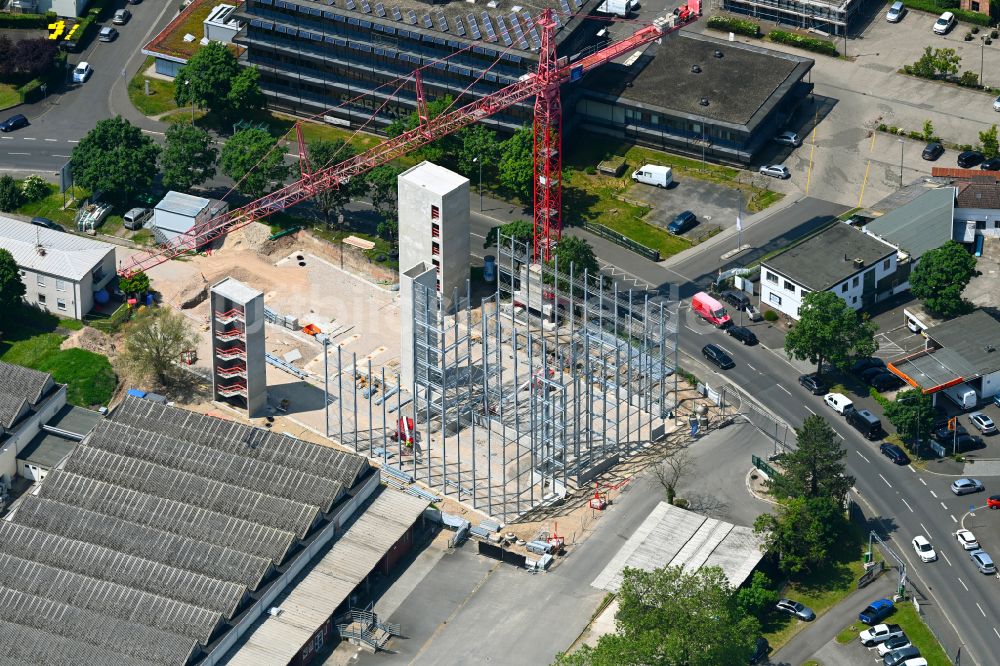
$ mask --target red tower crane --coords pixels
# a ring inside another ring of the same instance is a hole
[[[557,59],[555,36],[557,25],[551,10],[544,10],[536,24],[542,31],[538,70],[521,78],[518,82],[452,111],[431,118],[427,116],[418,75],[418,126],[340,163],[310,172],[307,161],[302,161],[303,172],[300,179],[241,207],[200,223],[167,243],[135,255],[119,270],[120,275],[128,276],[151,268],[189,251],[196,250],[235,230],[288,208],[434,141],[532,97],[536,97],[534,123],[534,260],[547,260],[561,233],[561,112],[559,89],[563,83],[579,79],[588,72],[695,20],[699,14],[700,0],[690,0],[668,19],[667,27],[645,26],[624,39],[567,64],[566,59]]]

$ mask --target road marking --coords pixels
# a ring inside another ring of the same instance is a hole
[[[815,141],[817,125],[814,125],[812,136],[812,140],[809,159],[809,163],[807,171],[807,181],[805,189],[805,194],[808,196],[811,180],[811,172],[813,164],[813,156],[816,145]]]
[[[936,493],[932,490],[929,490],[930,494],[935,498],[937,498],[937,497]]]
[[[1000,631],[999,633],[995,626],[993,629],[996,635],[1000,638]]]
[[[30,153],[18,152],[9,152],[8,155],[30,155]]]
[[[48,139],[44,139],[45,141],[50,142],[55,142],[58,140],[56,139],[50,139],[46,138]]]
[[[958,523],[958,520],[953,516],[955,515],[950,514],[950,516],[953,521],[953,522]]]
[[[950,560],[944,552],[941,552],[942,555],[950,567],[952,564],[950,561]]]
[[[858,455],[863,458],[866,462],[870,462],[864,455],[859,452],[858,451]]]
[[[942,507],[946,510],[947,510],[947,507],[943,501],[940,502],[940,503]]]
[[[919,478],[919,480],[922,484],[926,486],[927,485],[925,480],[923,478]]]
[[[924,526],[922,522],[918,523],[920,524],[924,531],[927,535],[929,539],[931,538],[929,530]]]
[[[791,397],[792,394],[784,387],[779,384],[777,384],[777,387],[783,391]]]
[[[808,410],[808,411],[814,415],[816,415],[816,412],[815,412],[807,406],[804,407]]]
[[[29,141],[34,141],[37,139],[35,138],[27,138],[27,137],[22,140]]]
[[[891,485],[885,477],[880,473],[879,474],[880,478],[885,482],[887,486],[892,487]]]
[[[747,366],[752,370],[756,372],[757,372],[757,369],[749,363],[746,363]]]
[[[7,140],[13,140],[13,137],[0,137],[0,139]]]
[[[984,618],[986,617],[986,613],[985,612],[982,608],[978,602],[976,602],[976,605],[977,607],[980,611]]]
[[[966,591],[969,591],[969,589],[961,578],[958,578],[958,580]]]
[[[79,140],[67,140],[68,143],[79,143]]]
[[[901,498],[903,502],[911,512],[915,512],[914,511],[906,501],[904,498]]]
[[[915,475],[917,472],[912,465],[913,464],[908,464],[908,467]]]
[[[869,174],[872,159],[869,159],[866,167],[865,174],[859,196],[858,204],[858,208],[862,208],[862,203],[863,197]]]
[[[68,158],[71,156],[67,155],[60,155],[54,154],[51,156],[55,157],[64,158]]]

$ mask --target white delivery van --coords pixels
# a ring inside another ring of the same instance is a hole
[[[666,188],[673,182],[672,177],[672,169],[669,167],[651,164],[647,164],[632,173],[632,179],[637,182],[657,186],[662,188]]]
[[[627,18],[639,6],[639,2],[634,0],[606,0],[598,6],[597,12],[613,15],[624,18]]]
[[[944,394],[961,408],[965,410],[974,408],[978,402],[978,395],[976,391],[966,383],[961,383],[954,386],[943,389]]]

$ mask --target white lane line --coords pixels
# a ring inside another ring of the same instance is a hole
[[[958,520],[953,516],[955,515],[949,514],[954,523],[958,523]]]
[[[757,369],[749,363],[746,363],[747,366],[752,370],[756,372],[757,372]]]
[[[985,612],[982,608],[980,604],[977,601],[976,604],[977,607],[980,611],[984,618],[986,617],[986,613]]]
[[[0,139],[7,140],[13,140],[13,137],[0,137]]]
[[[79,143],[79,140],[67,140],[68,143]]]
[[[786,388],[779,384],[776,386],[783,391],[791,397],[792,394]]]
[[[55,142],[58,140],[56,139],[52,139],[46,138],[48,139],[43,139],[47,142]]]
[[[969,589],[961,578],[958,578],[958,580],[966,591],[969,591]]]
[[[22,140],[29,141],[34,141],[38,139],[34,138],[25,138]]]
[[[857,452],[859,456],[863,458],[866,462],[870,462],[864,455],[859,452]]]
[[[930,494],[935,498],[937,498],[937,497],[936,493],[932,490],[929,490]]]
[[[807,406],[805,408],[811,413],[814,415],[816,415],[816,412],[815,412]]]
[[[879,474],[880,478],[886,483],[886,485],[892,488],[892,486],[884,476],[880,473]]]
[[[1000,631],[999,633],[996,627],[993,628],[993,629],[996,635],[1000,638]]]
[[[930,539],[932,538],[930,534],[930,532],[922,522],[918,523],[920,524],[927,536],[929,540]]]
[[[923,478],[919,478],[918,476],[920,482],[924,485],[926,486],[927,485],[925,480]]]
[[[54,154],[51,156],[55,157],[64,158],[68,158],[71,156],[67,155],[60,155]]]
[[[30,153],[20,152],[9,152],[8,155],[30,155]]]
[[[913,464],[908,464],[908,467],[915,475],[917,472],[913,466],[911,465]]]
[[[943,509],[947,510],[947,507],[943,501],[940,502],[940,503]]]
[[[950,567],[952,564],[946,554],[942,552],[942,555]]]
[[[903,502],[911,512],[915,512],[914,511],[906,501],[905,499],[901,498]]]

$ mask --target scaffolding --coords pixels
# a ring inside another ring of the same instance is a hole
[[[447,300],[430,282],[413,281],[413,385],[387,384],[383,368],[380,382],[368,361],[367,369],[336,351],[333,390],[341,442],[443,493],[506,522],[590,486],[597,476],[664,437],[676,394],[678,300],[676,292],[622,290],[604,275],[562,269],[555,260],[551,265],[532,264],[529,246],[504,236],[499,240],[497,288],[474,308],[470,285]],[[440,305],[446,300],[457,305],[446,313]]]

